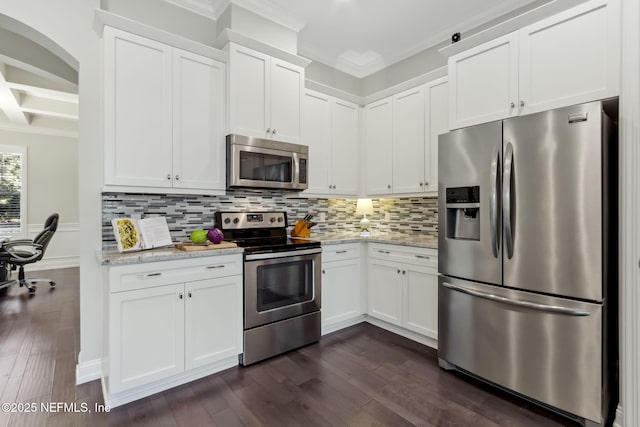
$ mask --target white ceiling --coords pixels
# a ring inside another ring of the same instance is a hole
[[[170,2],[215,19],[230,1],[273,19],[296,30],[301,28],[298,39],[298,54],[325,64],[360,78],[364,77],[426,49],[449,40],[452,33],[469,31],[496,18],[532,3],[541,3],[541,0],[166,0]]]

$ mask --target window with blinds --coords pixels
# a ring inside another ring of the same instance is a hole
[[[14,146],[0,146],[0,233],[5,235],[22,234],[26,233],[26,187],[25,183],[26,171],[26,148]]]

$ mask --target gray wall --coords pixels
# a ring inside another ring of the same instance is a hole
[[[322,63],[314,61],[305,69],[305,76],[307,80],[311,80],[355,95],[362,96],[362,80],[353,76],[338,70]]]

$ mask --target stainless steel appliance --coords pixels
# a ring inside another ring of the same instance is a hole
[[[579,105],[454,131],[439,137],[439,295],[438,328],[440,365],[447,369],[459,369],[535,401],[585,424],[602,425],[617,402],[617,213],[617,130],[615,120],[617,100]]]
[[[308,146],[293,144],[277,141],[231,134],[227,136],[227,189],[274,189],[292,191],[301,191],[308,188]]]
[[[320,339],[321,279],[321,243],[304,239],[287,239],[287,220],[285,212],[217,212],[215,216],[216,226],[222,230],[226,240],[235,242],[244,249],[244,351],[240,361],[245,366],[278,354],[315,342]]]

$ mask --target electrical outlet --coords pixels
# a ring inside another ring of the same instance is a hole
[[[325,222],[326,220],[326,214],[324,212],[320,212],[319,215],[319,222]]]
[[[385,222],[387,222],[391,221],[391,216],[389,212],[386,212],[385,215]]]

